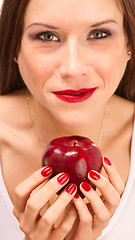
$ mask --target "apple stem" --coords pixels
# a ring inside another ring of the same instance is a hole
[[[74,142],[74,146],[76,146],[78,142],[76,139]]]

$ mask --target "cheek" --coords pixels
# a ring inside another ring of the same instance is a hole
[[[117,47],[116,49],[115,47],[115,51],[108,51],[108,53],[104,54],[104,57],[102,57],[102,61],[98,61],[98,63],[96,63],[97,68],[96,70],[98,71],[103,82],[104,89],[110,90],[109,89],[109,87],[111,91],[115,91],[119,84],[124,74],[127,64],[128,59],[127,58],[127,54],[125,50],[116,51]]]
[[[108,73],[108,79],[109,79],[108,83],[114,85],[115,88],[117,88],[124,74],[127,64],[127,59],[125,54],[121,54],[115,53],[114,54],[111,59],[110,62],[111,62],[110,67],[108,63],[107,67]]]
[[[45,82],[50,78],[51,78],[55,71],[55,69],[56,67],[54,62],[49,60],[51,59],[49,57],[39,53],[37,54],[33,51],[27,51],[27,49],[23,49],[23,47],[20,51],[18,58],[18,63],[20,72],[23,79],[27,86],[29,86],[42,87]]]

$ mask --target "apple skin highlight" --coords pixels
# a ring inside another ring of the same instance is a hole
[[[85,181],[88,182],[95,190],[95,187],[89,180],[87,176],[90,170],[94,170],[98,172],[101,172],[103,161],[101,152],[97,145],[89,139],[85,137],[76,135],[76,136],[66,136],[54,139],[48,145],[43,154],[42,161],[42,166],[48,166],[52,167],[53,171],[51,178],[58,174],[58,173],[65,172],[69,175],[69,179],[70,179],[68,183],[72,183],[76,184],[78,188],[78,192],[81,197],[84,197],[79,187],[80,184]]]

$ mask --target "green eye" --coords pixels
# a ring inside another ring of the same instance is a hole
[[[111,36],[111,33],[110,32],[106,30],[107,31],[103,30],[97,30],[95,31],[90,35],[90,39],[99,39],[108,38],[106,37]]]
[[[54,40],[53,39],[53,38],[52,34],[48,34],[50,33],[46,34],[42,37],[44,37],[43,40],[50,41]]]
[[[56,41],[54,42],[58,41],[58,38],[54,33],[50,32],[42,32],[44,33],[40,33],[35,37],[38,39],[44,41],[42,42],[47,42]]]

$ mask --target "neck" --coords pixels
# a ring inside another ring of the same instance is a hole
[[[34,127],[36,137],[38,142],[45,147],[51,140],[57,137],[65,136],[78,135],[84,136],[89,138],[98,145],[99,145],[102,136],[104,124],[104,117],[105,113],[104,109],[101,110],[95,118],[90,119],[90,121],[86,124],[79,128],[74,128],[63,125],[45,108],[31,96],[30,96],[28,105],[29,109],[30,119],[32,121],[33,129]]]

